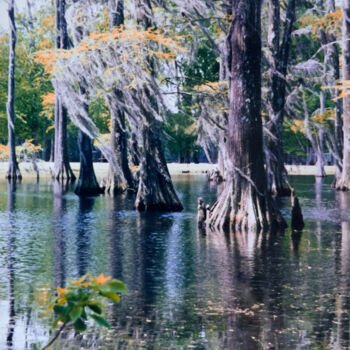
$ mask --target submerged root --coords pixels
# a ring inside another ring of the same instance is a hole
[[[224,181],[224,177],[223,177],[218,169],[213,169],[207,173],[207,178],[209,182],[213,182],[217,184],[219,184],[223,182]]]
[[[11,164],[13,165],[9,165],[9,168],[6,174],[6,179],[10,179],[8,180],[14,179],[14,180],[18,179],[18,180],[22,179],[22,176],[20,170],[18,166],[18,164]]]
[[[350,189],[350,180],[349,178],[342,175],[343,176],[337,177],[335,178],[332,184],[332,187],[339,191],[349,191]]]
[[[54,170],[52,174],[52,178],[60,182],[70,181],[73,182],[76,180],[76,177],[73,172],[70,166],[65,164],[61,164],[60,166],[55,166]]]
[[[294,191],[292,191],[291,199],[292,209],[292,215],[291,222],[292,230],[295,231],[301,231],[304,227],[304,222],[301,208],[300,206],[298,197],[295,196]]]

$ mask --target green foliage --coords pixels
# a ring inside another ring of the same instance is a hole
[[[191,157],[194,153],[198,152],[198,147],[196,144],[197,135],[196,130],[196,125],[190,113],[182,112],[177,113],[169,113],[166,120],[164,127],[165,132],[167,133],[169,137],[167,145],[170,153],[177,156],[179,162],[190,162]]]
[[[49,77],[44,71],[42,65],[34,62],[32,54],[37,50],[36,44],[32,39],[32,32],[18,24],[17,33],[18,40],[16,50],[15,91],[15,102],[16,122],[15,120],[16,136],[20,143],[27,139],[34,139],[36,144],[40,143],[43,144],[46,137],[46,130],[51,124],[47,117],[42,114],[43,109],[41,96],[45,95],[53,90]],[[0,38],[0,143],[7,143],[7,117],[6,113],[7,91],[8,57],[8,39],[6,35]]]
[[[53,324],[54,329],[61,323],[65,324],[72,323],[75,331],[82,332],[86,330],[88,317],[92,319],[100,325],[105,327],[110,328],[109,324],[102,315],[102,299],[106,298],[115,302],[120,302],[119,294],[127,291],[125,284],[118,280],[103,276],[103,274],[96,278],[88,273],[76,281],[69,281],[67,288],[57,288],[58,297],[52,302],[50,306],[56,314],[56,318]]]
[[[306,152],[305,151],[308,145],[308,141],[304,133],[300,132],[301,131],[293,132],[289,126],[285,125],[284,130],[283,138],[283,142],[284,152],[287,154],[306,156]]]
[[[195,53],[194,58],[192,62],[183,64],[183,69],[185,76],[185,86],[189,88],[209,82],[219,81],[219,72],[220,66],[217,60],[216,54],[211,47],[207,40],[203,40]]]

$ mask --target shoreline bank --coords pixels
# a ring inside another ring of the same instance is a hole
[[[169,172],[172,176],[177,175],[201,175],[205,174],[209,171],[217,168],[217,165],[213,164],[203,163],[196,164],[192,163],[188,164],[176,163],[168,163]],[[292,165],[285,165],[289,175],[302,175],[315,176],[316,172],[316,166]],[[31,162],[21,162],[19,165],[23,179],[30,178],[36,178],[36,173]],[[51,177],[51,173],[53,168],[53,163],[51,162],[38,161],[37,166],[39,170],[39,175],[44,178]],[[96,175],[99,181],[106,177],[108,172],[108,163],[94,163],[94,167]],[[0,179],[5,177],[8,166],[7,162],[0,162]],[[76,162],[72,162],[71,165],[73,171],[78,178],[79,175],[80,163]],[[326,166],[325,171],[327,175],[335,175],[335,166]]]

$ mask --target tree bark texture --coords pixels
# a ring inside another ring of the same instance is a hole
[[[75,193],[80,196],[95,196],[104,192],[100,187],[96,179],[95,173],[93,168],[92,149],[92,143],[90,137],[80,130],[78,138],[80,154],[80,172],[78,181],[77,185],[75,189]]]
[[[8,99],[6,107],[7,107],[8,127],[8,143],[9,149],[8,170],[5,178],[12,179],[20,179],[22,178],[20,170],[17,161],[16,157],[15,132],[15,109],[14,105],[15,99],[15,51],[17,38],[16,29],[14,10],[14,0],[10,0],[8,7],[8,14],[10,30],[9,45],[10,43],[9,54],[9,59],[8,82]]]
[[[343,112],[344,116],[343,135],[343,165],[341,177],[336,181],[335,188],[339,190],[350,190],[350,95],[348,95],[343,97]],[[343,81],[350,81],[350,40],[349,42],[350,34],[350,0],[343,0],[342,4],[343,8],[342,42],[343,58]]]
[[[140,151],[138,143],[137,136],[133,131],[131,134],[131,138],[129,142],[130,161],[131,165],[134,166],[138,166],[140,165],[141,161],[140,162],[141,156]]]
[[[174,189],[163,152],[159,135],[161,134],[161,129],[157,122],[151,116],[151,123],[144,124],[143,133],[143,151],[138,190],[135,205],[137,210],[142,211],[181,211],[183,207]]]
[[[53,178],[59,181],[69,180],[74,181],[76,178],[70,166],[67,145],[67,110],[62,101],[59,95],[59,91],[55,91],[55,131],[54,154],[54,163]],[[56,31],[55,46],[56,49],[69,49],[69,39],[67,29],[67,25],[65,17],[66,1],[64,0],[55,0],[55,33]]]
[[[181,211],[183,207],[176,193],[169,173],[161,143],[161,137],[162,131],[155,117],[144,108],[142,124],[143,148],[143,152],[139,175],[139,184],[135,204],[137,210],[142,211]],[[137,16],[137,22],[147,30],[152,24],[152,8],[149,0],[136,0]],[[158,109],[157,103],[146,85],[144,87],[148,102],[152,104],[154,109]],[[153,61],[150,61],[150,67],[154,67]],[[153,60],[150,56],[148,59]]]
[[[269,63],[270,65],[268,79],[269,86],[268,107],[269,120],[266,126],[269,131],[266,137],[266,145],[271,156],[267,157],[267,170],[268,188],[274,195],[283,196],[288,196],[291,192],[291,188],[289,184],[287,172],[284,166],[283,137],[283,118],[285,102],[286,88],[286,83],[285,79],[287,72],[292,29],[295,21],[295,0],[289,0],[287,8],[286,19],[282,42],[280,45],[280,33],[281,29],[280,16],[280,0],[269,0],[269,22],[268,35]]]
[[[305,94],[303,92],[303,98],[304,120],[304,124],[305,128],[306,136],[310,143],[313,151],[316,157],[316,162],[315,164],[316,168],[316,172],[315,177],[325,177],[326,175],[324,168],[325,164],[323,144],[324,144],[324,133],[323,126],[318,127],[316,132],[310,129],[310,125],[309,120],[310,118],[306,102]],[[321,104],[320,113],[323,113],[324,109],[324,103],[323,101],[324,95],[321,94],[321,99],[320,97]]]
[[[118,192],[123,192],[126,190],[135,190],[136,184],[130,169],[128,159],[128,143],[124,111],[119,108],[117,101],[123,96],[114,88],[111,93],[107,98],[108,103],[111,116],[111,150],[116,157],[119,170],[118,174],[115,170],[113,164],[109,164],[109,169],[106,186],[106,191],[112,194]],[[118,27],[124,24],[124,0],[109,0],[108,4],[109,10],[109,24],[110,30],[114,27]]]
[[[254,0],[233,0],[233,7],[234,18],[232,22],[228,38],[230,54],[230,67],[231,73],[229,98],[230,96],[230,108],[227,150],[229,161],[225,188],[211,210],[210,217],[210,225],[216,229],[227,231],[236,230],[265,229],[269,227],[276,227],[284,222],[279,213],[273,206],[272,198],[267,190],[266,174],[264,166],[263,147],[263,139],[261,113],[261,28],[260,20],[261,2]]]
[[[116,157],[116,158],[120,171],[117,175],[111,163],[109,167],[109,173],[106,186],[106,190],[111,193],[118,192],[123,192],[126,190],[135,190],[136,186],[134,178],[129,166],[128,155],[128,143],[125,117],[125,113],[120,109],[115,101],[119,98],[121,98],[117,91],[114,90],[108,98],[108,103],[111,116],[111,148]]]
[[[335,87],[340,78],[340,61],[339,50],[336,36],[333,34],[325,31],[321,31],[321,42],[324,47],[325,59],[326,63],[329,68],[329,85],[335,88],[331,91],[335,100],[335,122],[334,129],[331,135],[326,135],[326,142],[329,149],[335,159],[336,172],[335,179],[332,185],[334,187],[341,176],[342,172],[343,144],[343,122],[342,117],[343,111],[342,100],[338,98],[341,92],[337,89]],[[334,13],[336,9],[334,0],[327,0],[327,14]]]
[[[78,138],[80,157],[80,170],[79,177],[77,185],[75,189],[75,193],[80,196],[93,196],[98,195],[104,192],[100,187],[96,179],[96,178],[93,166],[92,147],[92,142],[89,136],[82,131],[80,129]],[[83,39],[83,38],[89,34],[88,30],[84,21],[82,22],[77,22],[73,32],[74,39],[76,43],[80,43]],[[86,81],[79,81],[79,87],[82,95],[87,94],[86,87]],[[87,115],[89,111],[89,107],[86,101],[84,108]],[[79,0],[73,0],[74,3],[80,2],[83,7],[83,1]],[[88,101],[88,98],[85,99]]]

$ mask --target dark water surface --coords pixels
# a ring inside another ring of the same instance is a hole
[[[300,199],[307,225],[303,235],[291,235],[290,231],[274,235],[236,234],[231,237],[213,233],[204,237],[196,233],[196,203],[198,195],[211,202],[216,198],[216,188],[208,186],[204,177],[176,177],[176,188],[185,207],[183,213],[140,215],[132,209],[133,197],[99,198],[81,200],[71,192],[62,195],[59,187],[46,182],[20,184],[11,192],[7,183],[0,182],[0,349],[39,349],[49,339],[50,319],[46,309],[54,287],[63,285],[67,279],[76,278],[88,271],[97,274],[103,273],[124,280],[130,291],[123,296],[120,304],[107,307],[107,317],[113,327],[108,332],[92,325],[86,335],[77,337],[71,332],[66,332],[53,349],[292,349],[348,349],[350,345],[350,194],[335,192],[329,186],[331,178],[317,181],[312,177],[295,177],[291,179]],[[284,216],[289,217],[289,200],[282,204]]]

